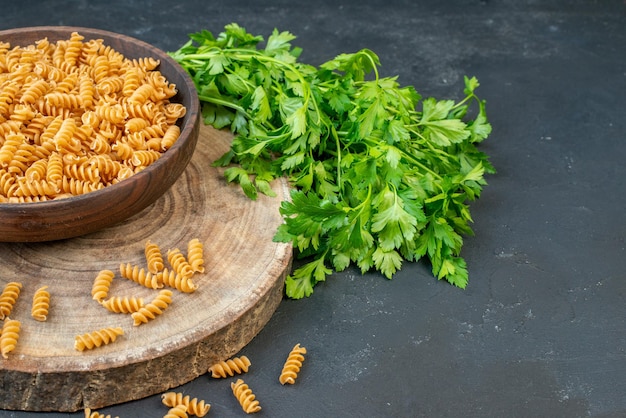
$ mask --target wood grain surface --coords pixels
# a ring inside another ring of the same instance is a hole
[[[288,185],[283,179],[272,184],[278,197],[261,196],[254,202],[243,195],[238,186],[225,183],[220,170],[209,165],[228,148],[232,137],[229,133],[202,126],[196,151],[185,172],[169,191],[139,214],[115,226],[81,237],[46,243],[0,243],[0,261],[3,267],[0,282],[2,288],[10,281],[20,281],[24,286],[9,318],[20,320],[22,327],[17,346],[7,359],[0,358],[0,379],[7,390],[0,391],[0,408],[37,411],[75,411],[85,407],[97,408],[153,395],[189,381],[207,372],[208,367],[216,361],[236,354],[264,327],[282,299],[284,279],[291,266],[292,250],[290,245],[272,242],[272,237],[281,220],[279,210],[280,202],[288,197]],[[110,313],[90,296],[94,279],[100,270],[108,269],[117,273],[108,296],[141,296],[147,303],[159,293],[121,277],[119,270],[120,263],[130,263],[146,267],[144,244],[148,239],[160,245],[164,253],[168,248],[178,248],[186,254],[187,242],[198,237],[204,244],[206,272],[193,275],[199,289],[189,294],[174,291],[172,304],[158,317],[146,324],[134,327],[131,315]],[[80,353],[74,347],[75,336],[110,326],[121,327],[125,332],[114,343]],[[32,298],[37,288],[47,286],[52,298],[47,322],[39,322],[30,317]]]

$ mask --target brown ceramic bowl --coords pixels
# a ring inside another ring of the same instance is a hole
[[[157,69],[167,78],[168,82],[176,85],[178,93],[171,101],[182,103],[187,109],[185,116],[178,121],[182,132],[177,142],[156,161],[143,170],[118,183],[99,190],[68,198],[32,203],[0,203],[0,242],[37,242],[64,239],[83,235],[115,224],[141,211],[163,195],[183,172],[191,158],[197,143],[200,123],[197,93],[190,77],[175,61],[164,52],[142,41],[123,35],[101,30],[78,27],[55,26],[51,27],[30,27],[0,31],[0,42],[10,42],[11,47],[32,45],[40,39],[47,38],[51,42],[68,39],[74,30],[85,37],[84,42],[90,39],[101,39],[108,45],[128,58],[153,57],[160,60],[160,65]]]

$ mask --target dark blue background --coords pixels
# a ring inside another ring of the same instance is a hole
[[[463,251],[470,273],[470,286],[462,291],[433,278],[426,263],[406,264],[393,280],[352,270],[332,275],[308,300],[284,300],[265,329],[242,351],[254,364],[246,379],[264,408],[258,417],[626,417],[626,166],[626,3],[619,1],[452,0],[320,1],[270,0],[188,1],[121,1],[19,1],[5,2],[0,11],[0,29],[25,26],[64,25],[94,27],[133,36],[170,52],[186,42],[189,33],[207,29],[216,34],[227,24],[235,21],[252,33],[267,36],[276,28],[294,33],[304,61],[316,65],[339,54],[369,47],[380,56],[383,76],[398,75],[400,83],[414,85],[421,95],[455,99],[461,97],[463,75],[476,76],[482,84],[478,92],[486,101],[493,134],[482,146],[497,168],[480,200],[471,205],[476,236],[466,238]],[[211,417],[244,417],[226,382],[204,376],[177,389],[211,403]],[[297,341],[308,348],[308,356],[295,387],[283,387],[276,380],[286,354]],[[157,396],[99,410],[121,418],[164,416],[166,409]],[[79,417],[83,414],[0,411],[0,417],[35,418]],[[10,382],[3,382],[3,390],[10,390]]]

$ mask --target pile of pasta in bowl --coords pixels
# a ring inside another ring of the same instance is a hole
[[[99,30],[65,27],[42,27],[0,32],[0,216],[0,241],[41,241],[81,235],[115,223],[145,208],[169,188],[189,162],[197,141],[199,125],[197,95],[188,74],[163,52],[134,38]],[[96,219],[104,211],[108,212],[105,219]],[[59,228],[57,220],[71,228]]]

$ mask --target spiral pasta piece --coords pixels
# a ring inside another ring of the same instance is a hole
[[[42,322],[46,321],[49,309],[50,301],[50,294],[48,290],[48,286],[43,286],[37,289],[33,297],[31,312],[31,316],[36,320]]]
[[[134,91],[131,95],[128,100],[130,103],[137,104],[143,104],[147,102],[154,93],[155,90],[153,86],[149,84],[143,84]]]
[[[79,94],[71,93],[54,92],[50,92],[43,96],[46,101],[47,105],[54,107],[62,107],[74,110],[82,108],[82,98]]]
[[[95,169],[96,167],[98,171],[102,180],[109,182],[116,178],[122,168],[122,164],[118,161],[113,160],[109,155],[100,155],[90,159],[90,163]],[[101,137],[97,137],[94,141],[102,140],[102,143],[108,146],[108,142]]]
[[[128,62],[134,67],[138,67],[146,71],[150,71],[156,69],[160,63],[158,59],[151,57],[142,57],[135,59],[129,59]]]
[[[160,146],[162,150],[166,150],[172,147],[179,137],[180,135],[180,128],[176,125],[171,125],[165,132],[163,136],[160,141]]]
[[[192,266],[188,262],[185,257],[182,253],[179,248],[174,248],[167,251],[167,258],[169,263],[174,270],[183,277],[190,278],[194,273]]]
[[[116,154],[119,159],[124,160],[129,160],[133,157],[134,150],[131,145],[125,142],[117,142],[110,147]]]
[[[7,167],[10,163],[21,144],[25,141],[24,135],[20,133],[9,133],[6,138],[4,142],[0,147],[0,166]]]
[[[85,110],[89,110],[93,109],[95,102],[96,93],[96,89],[93,80],[88,75],[82,75],[79,81],[79,95],[81,103],[81,107]]]
[[[83,181],[63,176],[60,182],[60,188],[57,183],[58,192],[69,195],[79,195],[87,193],[93,191],[101,189],[106,186],[101,183],[92,182],[88,181]],[[57,197],[63,197],[62,195]],[[51,187],[50,183],[48,183]]]
[[[130,263],[120,263],[120,272],[122,277],[128,279],[145,287],[153,289],[158,289],[163,287],[163,284],[159,281],[159,277],[149,272],[146,272],[144,268],[141,268],[137,265],[133,265]]]
[[[191,266],[194,272],[202,273],[205,271],[204,264],[204,247],[201,241],[196,238],[194,238],[189,241],[187,249],[187,261]]]
[[[65,71],[66,75],[60,82],[56,83],[55,91],[65,93],[69,93],[74,90],[78,83],[78,73],[69,73],[68,75]]]
[[[81,351],[97,348],[111,343],[116,341],[117,337],[124,334],[122,327],[108,327],[102,329],[86,333],[75,337],[75,342],[74,346],[76,350]]]
[[[20,329],[21,331],[21,325],[20,321],[7,318],[4,321],[2,328],[2,333],[0,336],[0,351],[2,355],[5,359],[8,358],[8,354],[14,350],[16,346],[19,339]]]
[[[64,52],[63,60],[67,65],[74,66],[76,65],[79,59],[83,45],[82,39],[83,41],[84,37],[77,32],[72,32],[68,41],[67,46]]]
[[[165,418],[186,418],[188,417],[186,405],[176,405],[168,410],[168,411],[164,417]]]
[[[112,418],[110,414],[105,415],[96,411],[93,411],[89,408],[84,408],[85,418]],[[114,418],[118,418],[120,417],[116,417]]]
[[[110,270],[101,270],[97,275],[92,286],[92,290],[91,292],[93,300],[100,302],[106,298],[107,298],[110,287],[113,280],[115,276],[114,272]]]
[[[191,278],[187,278],[172,270],[166,268],[157,274],[158,281],[164,285],[169,287],[174,288],[179,291],[185,293],[191,293],[198,289],[197,283],[196,285]]]
[[[285,362],[279,378],[280,383],[284,385],[287,384],[294,384],[300,370],[302,366],[304,359],[304,354],[306,354],[306,347],[301,347],[298,342],[293,348],[289,354]]]
[[[131,314],[134,321],[133,325],[138,326],[142,324],[147,323],[163,313],[163,311],[172,303],[172,291],[167,289],[159,290],[159,294],[149,303],[137,311]]]
[[[24,124],[26,124],[36,116],[36,114],[32,107],[27,105],[21,104],[15,104],[13,107],[13,112],[10,117],[10,120],[18,122]]]
[[[46,174],[46,181],[56,183],[61,181],[63,177],[63,160],[61,155],[56,152],[54,152],[49,155]]]
[[[19,132],[24,133],[22,129],[22,123],[18,121],[12,120],[5,120],[0,123],[0,137],[5,138],[11,134],[15,134]]]
[[[102,104],[95,107],[96,115],[102,119],[110,122],[117,125],[123,125],[125,118],[123,109],[120,104]]]
[[[60,190],[57,184],[49,182],[46,180],[30,180],[24,177],[19,177],[16,183],[15,182],[9,192],[18,197],[23,196],[50,196],[58,194]]]
[[[143,299],[134,296],[128,297],[122,297],[116,296],[100,301],[102,306],[111,312],[116,313],[131,313],[139,311],[144,305]]]
[[[124,130],[128,133],[135,133],[139,132],[149,126],[150,121],[144,118],[140,117],[132,117],[125,122]]]
[[[94,165],[84,163],[75,163],[65,164],[63,169],[64,175],[69,178],[85,182],[96,183],[101,180],[99,169]]]
[[[126,71],[123,84],[122,90],[122,94],[127,97],[130,97],[133,93],[140,85],[141,82],[139,70],[137,67],[131,67]]]
[[[39,98],[44,96],[51,88],[49,82],[44,79],[37,79],[28,85],[26,89],[24,90],[20,99],[20,103],[28,104],[32,104],[36,102]]]
[[[161,153],[157,151],[153,150],[145,150],[142,149],[133,151],[130,161],[131,164],[136,167],[145,167],[151,164],[157,160],[161,157]]]
[[[22,287],[22,283],[18,282],[8,282],[5,286],[0,296],[0,319],[6,318],[11,312],[20,294]]]
[[[33,155],[33,150],[36,148],[32,145],[27,143],[22,143],[19,148],[14,154],[12,159],[8,165],[7,171],[15,174],[19,178],[23,176],[28,168],[36,161],[40,161],[35,157]]]
[[[61,126],[54,136],[53,141],[57,151],[70,154],[80,152],[81,147],[80,141],[73,137],[77,128],[76,121],[72,118],[67,118],[62,121]]]
[[[251,362],[247,356],[242,356],[240,357],[234,357],[230,359],[224,361],[220,361],[216,363],[209,367],[208,371],[212,376],[214,378],[222,378],[231,377],[237,374],[242,374],[248,372]]]
[[[192,398],[188,395],[184,395],[178,392],[167,392],[161,395],[162,402],[165,406],[172,407],[183,405],[186,407],[186,413],[200,417],[206,416],[210,409],[210,405],[203,400],[199,400],[198,398]]]
[[[25,171],[24,174],[25,177],[30,180],[41,180],[46,178],[47,171],[48,161],[47,159],[39,159],[31,164]]]
[[[0,169],[0,189],[4,194],[6,196],[9,190],[12,190],[14,186],[15,182],[15,177],[12,176],[12,174],[3,169]]]
[[[235,397],[236,397],[240,404],[244,412],[248,414],[257,412],[262,409],[258,401],[252,391],[246,383],[241,379],[238,378],[236,382],[231,382],[231,388]]]
[[[148,271],[154,274],[158,273],[164,269],[164,261],[161,250],[159,245],[149,240],[147,240],[144,247],[144,252],[147,264]]]
[[[8,82],[1,85],[0,92],[0,116],[7,118],[10,116],[11,110],[11,105],[15,100],[20,89],[19,84],[10,82],[12,81],[8,79]]]

